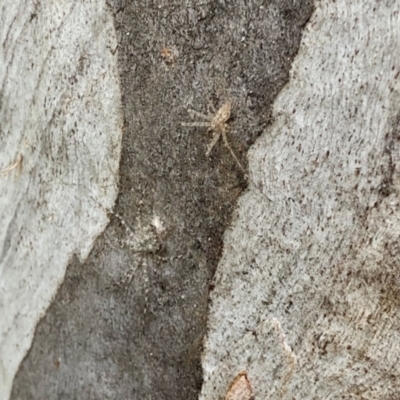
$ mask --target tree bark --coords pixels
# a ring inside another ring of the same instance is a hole
[[[399,312],[400,166],[400,118],[399,41],[400,35],[399,4],[392,2],[373,2],[320,1],[316,5],[316,9],[305,31],[299,53],[293,64],[290,82],[279,95],[274,105],[274,122],[250,151],[250,174],[256,185],[240,201],[237,219],[225,238],[224,254],[217,269],[203,360],[204,382],[201,400],[222,398],[229,384],[241,370],[245,370],[257,399],[392,399],[400,397],[399,380]],[[272,201],[266,201],[261,193],[267,195]]]
[[[399,6],[393,2],[317,1],[311,19],[312,6],[309,1],[275,0],[181,2],[142,0],[115,0],[112,4],[79,2],[9,3],[2,11],[1,118],[0,155],[1,214],[0,385],[2,398],[8,397],[17,368],[28,349],[39,317],[32,345],[14,380],[11,399],[109,398],[210,400],[254,393],[256,399],[391,399],[399,397],[398,339],[399,144]],[[231,118],[227,122],[227,147],[221,139],[206,156],[213,135],[205,128],[182,126],[197,123],[199,114],[215,113],[209,103],[218,108],[232,100]],[[110,216],[111,222],[87,257],[96,236],[103,230]],[[120,171],[120,193],[115,209],[116,185]],[[122,157],[118,172],[121,139]]]
[[[75,253],[82,260],[88,256],[95,239],[108,223],[108,211],[113,205],[117,194],[118,172],[123,121],[120,103],[120,88],[117,70],[116,39],[112,18],[104,3],[90,4],[86,2],[19,1],[5,0],[0,8],[0,127],[0,399],[8,399],[14,375],[31,345],[36,325],[45,312],[64,278],[67,265]]]

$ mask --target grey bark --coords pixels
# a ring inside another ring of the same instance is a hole
[[[112,207],[118,192],[117,184],[122,132],[122,113],[116,55],[112,53],[117,45],[112,18],[104,3],[7,1],[0,4],[0,276],[0,399],[7,399],[10,393],[13,379],[21,361],[30,347],[38,319],[44,314],[64,278],[66,267],[74,253],[83,261],[88,255],[95,239],[108,223],[107,209]]]
[[[303,25],[311,13],[311,4],[306,2],[279,1],[266,4],[262,1],[232,3],[217,1],[199,3],[135,1],[115,3],[115,20],[118,33],[120,69],[125,122],[121,168],[121,193],[115,210],[132,229],[131,235],[117,217],[113,216],[109,227],[99,240],[86,264],[75,261],[69,266],[65,281],[52,305],[38,327],[31,351],[22,365],[15,382],[12,398],[121,398],[196,399],[203,383],[200,362],[201,346],[206,326],[208,293],[222,247],[222,234],[229,221],[236,200],[246,185],[246,178],[227,149],[218,142],[209,158],[204,155],[211,138],[204,129],[184,129],[180,122],[191,122],[188,107],[204,113],[210,100],[217,108],[229,98],[235,101],[228,135],[230,144],[244,165],[247,148],[268,124],[273,97],[287,81],[290,62],[297,50]]]
[[[246,371],[257,399],[400,399],[399,378],[399,327],[400,149],[400,127],[399,4],[395,2],[371,2],[319,1],[304,34],[298,55],[293,63],[290,82],[281,92],[274,104],[274,122],[251,150],[249,160],[252,177],[261,189],[251,188],[240,200],[237,219],[225,236],[223,257],[217,269],[203,360],[204,382],[201,400],[221,398],[232,379],[242,370]],[[265,202],[259,191],[267,194],[273,202]]]
[[[112,4],[118,40],[119,69],[125,118],[119,198],[109,225],[86,261],[72,259],[63,284],[37,329],[31,350],[16,376],[11,399],[109,398],[212,399],[223,398],[230,383],[241,371],[245,371],[257,399],[309,398],[390,399],[398,397],[398,245],[399,73],[399,9],[395,2],[317,2],[297,56],[302,30],[312,11],[309,1],[250,1],[222,2],[116,1]],[[187,108],[206,113],[209,101],[219,107],[229,98],[234,102],[227,140],[242,164],[246,166],[246,150],[259,137],[249,154],[250,173],[244,173],[223,143],[217,143],[209,158],[204,155],[211,140],[205,129],[181,127],[181,122],[191,122]],[[31,22],[39,31],[47,15],[37,6]],[[106,47],[101,31],[88,26],[88,30]],[[10,324],[11,333],[23,332],[18,324]],[[116,92],[108,97],[118,106],[119,98]],[[238,210],[231,219],[231,214],[239,197]],[[289,79],[273,106],[273,100]]]

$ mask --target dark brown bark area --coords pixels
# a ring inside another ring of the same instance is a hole
[[[208,159],[204,154],[211,139],[205,129],[181,127],[181,121],[191,122],[187,107],[205,113],[209,102],[219,108],[228,98],[235,102],[227,139],[244,166],[246,151],[268,123],[274,97],[288,80],[291,63],[299,47],[302,28],[312,12],[311,1],[183,1],[114,1],[113,8],[119,40],[119,61],[125,121],[119,199],[115,210],[137,233],[157,215],[167,230],[159,237],[156,251],[137,251],[120,244],[128,236],[125,227],[114,217],[84,265],[74,262],[68,267],[66,279],[49,310],[38,326],[32,348],[22,365],[14,383],[12,399],[197,399],[202,381],[200,361],[202,339],[206,328],[208,294],[222,248],[222,236],[229,223],[236,200],[246,186],[246,178],[222,142],[216,145]],[[140,264],[129,284],[113,286],[132,265]]]

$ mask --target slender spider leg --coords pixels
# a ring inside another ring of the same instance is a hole
[[[209,101],[208,105],[209,109],[211,109],[213,113],[214,116],[217,112],[217,110],[211,101]]]
[[[223,130],[222,135],[224,144],[229,150],[232,156],[242,171],[243,172],[247,175],[245,170],[233,150],[229,144],[227,139],[226,130]]]
[[[213,118],[213,114],[204,114],[191,109],[189,109],[188,112],[193,115],[204,119],[211,120]]]
[[[214,137],[211,142],[207,147],[206,156],[208,157],[210,155],[211,151],[215,145],[218,141],[221,135],[220,133],[215,133]]]
[[[210,128],[210,123],[208,122],[198,122],[186,123],[182,122],[181,125],[181,126],[194,127],[206,127]]]

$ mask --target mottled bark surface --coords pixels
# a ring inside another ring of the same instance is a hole
[[[215,277],[215,289],[212,294],[203,362],[204,378],[201,400],[221,399],[229,384],[240,371],[246,371],[257,399],[400,399],[400,310],[399,306],[400,174],[400,11],[398,2],[385,1],[378,3],[374,1],[351,2],[343,1],[320,1],[304,32],[301,47],[292,67],[290,83],[280,92],[274,104],[273,122],[249,153],[249,166],[253,179],[272,201],[266,202],[255,187],[240,198],[238,216],[225,238],[223,255]]]
[[[64,279],[66,269],[74,253],[83,261],[89,254],[98,235],[102,233],[109,222],[107,209],[114,205],[118,192],[118,176],[123,121],[119,80],[115,50],[117,45],[113,19],[104,3],[57,1],[4,0],[0,2],[0,329],[0,399],[9,399],[14,377],[32,342],[37,323],[46,311]]]
[[[208,159],[204,154],[211,138],[206,129],[181,127],[181,122],[191,122],[187,107],[205,113],[209,102],[218,107],[231,98],[234,104],[228,137],[230,144],[242,163],[246,166],[246,151],[269,123],[273,99],[288,80],[291,62],[298,49],[302,28],[312,12],[311,2],[279,1],[260,1],[225,2],[116,1],[113,5],[119,44],[119,64],[125,117],[120,196],[115,210],[132,229],[132,235],[114,215],[107,230],[99,240],[86,263],[72,262],[68,269],[66,278],[52,305],[38,326],[32,348],[22,365],[14,384],[13,399],[129,398],[134,399],[197,399],[203,382],[200,361],[201,345],[206,326],[209,289],[214,287],[213,277],[222,249],[222,235],[230,221],[235,202],[246,186],[246,177],[222,142],[217,144]]]

